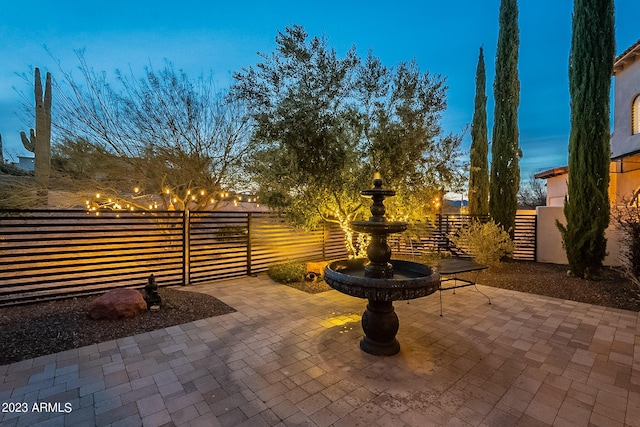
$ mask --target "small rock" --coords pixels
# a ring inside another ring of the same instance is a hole
[[[320,262],[307,262],[306,265],[306,272],[315,274],[317,276],[321,276],[324,274],[324,270],[328,263],[326,261],[322,261]]]
[[[91,319],[116,319],[134,317],[146,311],[148,306],[142,295],[139,291],[132,289],[115,289],[107,292],[101,296],[93,300],[90,305],[88,314]]]

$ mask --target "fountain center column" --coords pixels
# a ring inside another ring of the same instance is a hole
[[[383,202],[386,196],[395,194],[395,192],[382,189],[382,180],[378,175],[374,179],[374,188],[363,193],[372,197],[372,203],[370,210],[372,215],[369,219],[370,226],[368,228],[371,235],[371,240],[367,249],[367,255],[370,262],[365,268],[364,277],[389,279],[393,278],[393,266],[389,262],[391,255],[391,249],[387,242],[387,231],[385,227],[386,220],[384,217],[386,210]]]

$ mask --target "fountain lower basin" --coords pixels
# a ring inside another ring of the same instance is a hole
[[[414,262],[395,260],[390,261],[393,271],[393,278],[375,278],[365,277],[365,265],[369,263],[367,259],[342,259],[331,263],[325,268],[324,277],[326,283],[334,289],[351,296],[379,301],[390,301],[414,299],[429,295],[439,289],[440,283],[440,274],[428,266]]]

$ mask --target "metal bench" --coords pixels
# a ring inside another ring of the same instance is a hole
[[[470,259],[463,259],[451,258],[449,259],[443,259],[439,261],[434,266],[441,275],[441,285],[439,289],[440,293],[440,316],[442,316],[442,291],[453,290],[455,295],[455,289],[472,286],[481,294],[487,298],[490,305],[491,303],[490,298],[478,289],[476,285],[478,275],[483,270],[488,269],[487,265],[480,264]],[[469,273],[466,278],[459,276],[465,273]]]

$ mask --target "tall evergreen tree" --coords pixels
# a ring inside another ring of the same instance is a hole
[[[518,11],[517,0],[501,0],[499,21],[500,25],[496,58],[496,71],[494,87],[495,110],[492,143],[492,158],[489,209],[493,219],[512,235],[515,227],[515,219],[520,178],[519,159],[521,152],[519,148],[518,113],[519,100],[518,57],[519,42]]]
[[[481,46],[480,48],[476,76],[476,84],[475,105],[471,129],[470,167],[469,188],[469,213],[472,215],[485,215],[489,213],[489,181],[488,158],[488,138],[486,104],[487,99],[486,92],[486,79],[483,49]]]
[[[577,277],[588,278],[599,272],[606,253],[606,241],[604,233],[609,221],[609,201],[608,197],[610,150],[610,85],[615,52],[614,17],[614,0],[574,0],[572,44],[569,62],[569,84],[571,103],[571,127],[569,145],[569,168],[568,195],[564,210],[567,221],[566,227],[559,224],[571,271]]]

